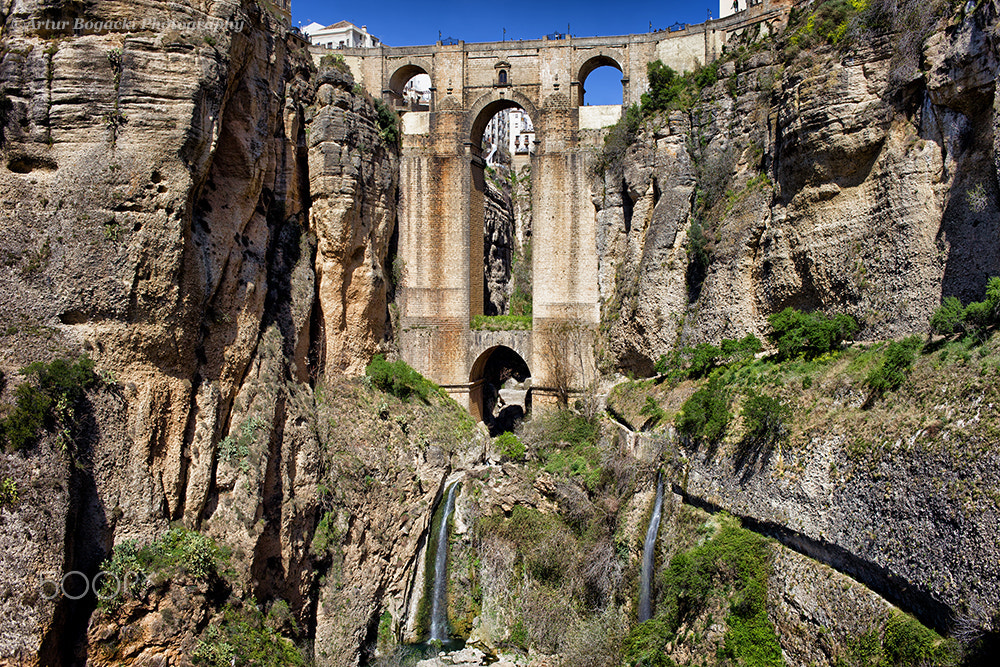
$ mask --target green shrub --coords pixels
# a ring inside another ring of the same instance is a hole
[[[843,341],[857,333],[859,328],[855,319],[849,315],[839,313],[829,317],[819,312],[806,313],[790,307],[778,313],[770,315],[768,320],[774,330],[770,336],[777,347],[780,358],[789,359],[801,356],[812,358],[836,349]]]
[[[687,370],[685,364],[684,349],[674,349],[668,354],[661,355],[654,364],[654,371],[659,375],[666,376],[666,380],[671,384],[680,380],[687,376]]]
[[[676,663],[666,656],[667,645],[673,639],[674,633],[667,625],[662,618],[652,618],[634,627],[625,640],[624,645],[625,664],[636,667],[675,667]]]
[[[966,306],[963,317],[965,328],[971,335],[980,340],[984,339],[988,328],[995,322],[992,305],[988,301],[971,302]]]
[[[75,362],[58,359],[50,363],[35,362],[20,371],[23,376],[35,376],[35,384],[25,383],[18,386],[14,391],[16,402],[14,409],[0,422],[0,440],[9,450],[17,450],[34,444],[44,428],[57,427],[60,433],[68,434],[70,429],[75,425],[75,409],[87,390],[100,385],[100,379],[94,372],[94,362],[85,355]]]
[[[945,666],[959,665],[961,656],[960,648],[953,639],[944,639],[934,631],[924,626],[913,617],[896,611],[889,620],[884,631],[882,645],[882,659],[879,664],[903,667],[922,667],[926,665]]]
[[[107,609],[116,610],[125,598],[137,598],[142,595],[147,583],[147,566],[140,558],[141,549],[133,540],[126,540],[114,546],[111,556],[101,564],[101,570],[107,574],[102,578],[100,591],[98,594],[99,606]]]
[[[336,524],[336,515],[332,512],[326,512],[319,522],[310,545],[310,551],[313,556],[317,558],[323,558],[334,548],[339,547],[341,536]]]
[[[992,309],[992,314],[995,320],[1000,319],[1000,276],[993,276],[988,279],[985,291],[985,301],[991,305]]]
[[[495,445],[498,451],[505,460],[512,461],[523,461],[525,458],[526,450],[525,446],[517,436],[510,432],[503,432],[495,440]]]
[[[423,377],[401,359],[391,363],[386,361],[383,355],[376,355],[372,361],[366,368],[366,374],[372,386],[380,390],[393,395],[402,400],[408,400],[411,396],[415,396],[426,403],[432,390],[432,385]]]
[[[32,445],[36,442],[38,436],[46,426],[52,405],[52,399],[47,395],[29,384],[25,383],[18,386],[15,390],[16,405],[14,409],[0,424],[0,432],[7,448],[13,452]]]
[[[699,66],[692,72],[686,72],[680,75],[671,68],[663,64],[660,59],[647,64],[647,75],[649,83],[649,91],[641,96],[643,116],[648,116],[655,112],[689,107],[704,88],[714,85],[718,79],[718,70],[721,63],[717,61],[707,66]]]
[[[17,484],[11,477],[6,477],[0,485],[0,507],[4,506],[8,506],[12,507],[18,503],[19,499],[19,492]]]
[[[752,358],[763,349],[762,343],[754,334],[748,334],[739,340],[729,339],[724,339],[721,344],[721,353],[728,363],[738,363]]]
[[[709,381],[691,396],[682,406],[681,413],[676,422],[677,431],[689,442],[714,444],[721,440],[732,417],[728,409],[729,395],[720,374],[714,374]]]
[[[164,581],[180,571],[201,581],[212,581],[222,577],[230,555],[228,548],[219,546],[211,537],[185,528],[177,527],[169,530],[154,542],[142,547],[133,541],[123,541],[114,547],[110,558],[103,562],[100,569],[112,575],[101,581],[102,589],[99,599],[102,606],[113,609],[117,608],[126,597],[140,597],[147,584],[147,580]]]
[[[912,336],[900,341],[894,341],[889,344],[881,363],[871,370],[866,379],[866,384],[877,394],[898,389],[908,377],[916,357],[916,353],[920,349],[922,342],[918,336]]]
[[[953,296],[946,297],[929,322],[932,332],[941,335],[948,336],[965,332],[980,340],[985,339],[988,329],[1000,323],[1000,277],[993,276],[987,282],[983,300],[969,303],[964,309],[958,298]]]
[[[635,627],[625,641],[625,661],[631,665],[672,665],[660,658],[667,644],[675,641],[679,627],[693,619],[706,608],[712,596],[726,594],[730,602],[730,612],[726,619],[727,629],[719,657],[729,658],[734,664],[772,666],[782,665],[781,651],[776,634],[767,614],[767,583],[770,570],[770,550],[767,540],[738,526],[733,519],[723,515],[721,527],[713,537],[700,545],[677,554],[672,558],[662,578],[656,614],[654,618]]]
[[[392,145],[398,145],[402,136],[400,115],[379,98],[375,98],[374,101],[377,115],[376,119],[382,139]]]
[[[627,108],[624,115],[613,125],[607,131],[602,148],[594,164],[594,172],[599,175],[605,172],[621,173],[624,158],[628,149],[636,140],[642,117],[642,113],[638,105],[634,104]]]
[[[935,333],[940,335],[949,336],[961,332],[965,310],[960,300],[954,296],[950,296],[945,298],[941,305],[935,312],[930,321],[931,330]]]
[[[99,386],[100,380],[94,371],[94,362],[85,355],[75,362],[69,362],[63,359],[57,359],[49,363],[37,362],[29,365],[20,372],[24,375],[36,375],[40,389],[56,401],[61,398],[72,404],[83,397],[85,390]]]
[[[320,66],[323,68],[332,68],[344,73],[348,73],[350,70],[342,54],[326,54],[320,60]]]
[[[771,448],[788,438],[789,432],[788,426],[792,416],[792,410],[781,398],[770,396],[750,390],[742,406],[742,413],[744,429],[743,447]]]
[[[715,368],[717,363],[722,355],[722,351],[719,347],[706,343],[700,343],[693,348],[686,348],[685,352],[689,357],[688,376],[695,379],[705,377]]]
[[[240,608],[229,605],[224,609],[222,621],[206,628],[192,656],[193,664],[214,667],[230,667],[234,665],[250,665],[254,667],[280,667],[306,665],[306,660],[293,643],[268,626],[262,613],[252,599]]]

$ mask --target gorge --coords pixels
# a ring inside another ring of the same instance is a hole
[[[997,654],[1000,613],[1000,431],[1000,291],[1000,123],[998,2],[815,2],[790,5],[764,29],[729,19],[669,35],[568,39],[558,44],[445,44],[369,53],[314,50],[286,24],[281,4],[244,0],[0,1],[0,187],[3,225],[0,258],[0,665],[379,665],[438,664],[631,665],[990,665]],[[479,150],[491,114],[517,105],[532,117],[538,144],[520,168],[489,168]],[[609,118],[580,105],[579,92],[597,61],[627,71],[626,105]],[[139,13],[154,19],[241,26],[239,30],[51,30],[44,22],[79,17],[108,26]],[[436,96],[427,111],[394,110],[403,83],[419,69],[432,76]],[[697,37],[697,59],[670,64],[667,43]],[[476,57],[456,86],[434,77]],[[413,655],[411,645],[437,641],[445,656]]]

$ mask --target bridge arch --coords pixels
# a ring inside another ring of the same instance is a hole
[[[475,419],[485,422],[493,435],[512,428],[514,423],[530,409],[530,388],[525,391],[523,404],[511,403],[494,415],[494,411],[500,390],[507,381],[513,379],[520,384],[532,376],[527,363],[522,355],[510,346],[498,344],[489,347],[481,353],[473,364],[469,375],[470,389],[470,411]]]
[[[535,128],[538,128],[538,113],[534,104],[523,94],[515,90],[505,89],[490,92],[483,95],[472,104],[466,116],[464,132],[474,148],[481,149],[483,135],[490,120],[497,112],[507,108],[521,108],[528,114]]]
[[[415,76],[422,74],[431,77],[431,69],[430,64],[421,59],[409,60],[400,63],[387,63],[391,68],[396,67],[387,78],[387,84],[383,92],[391,97],[393,101],[401,101],[403,98],[404,89],[407,83]],[[433,77],[430,84],[433,88]]]
[[[574,69],[575,79],[578,84],[578,95],[577,106],[584,106],[585,83],[588,76],[597,68],[608,66],[615,68],[625,77],[625,59],[622,54],[612,51],[602,49],[600,53],[586,56],[578,60]],[[623,104],[625,103],[624,88],[623,83]]]

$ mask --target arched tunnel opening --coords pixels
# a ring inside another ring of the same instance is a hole
[[[485,350],[476,361],[470,374],[470,380],[472,384],[470,405],[474,417],[485,423],[492,437],[514,429],[531,410],[530,370],[522,357],[510,347],[499,345]]]

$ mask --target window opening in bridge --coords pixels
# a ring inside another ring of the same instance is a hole
[[[512,348],[504,345],[498,345],[488,349],[480,355],[474,364],[470,376],[472,387],[471,407],[473,414],[487,425],[492,437],[514,429],[531,409],[531,373],[522,356]]]
[[[583,90],[582,106],[623,105],[623,94],[622,73],[615,66],[605,65],[592,70],[581,83]]]
[[[430,111],[432,103],[432,85],[430,76],[424,69],[416,65],[410,64],[398,69],[390,79],[387,93],[393,107],[399,111]]]
[[[490,328],[530,329],[531,315],[531,156],[535,148],[534,128],[530,116],[519,107],[502,109],[494,114],[486,124],[480,144],[483,161],[481,182],[475,167],[473,171],[474,197],[481,198],[481,208],[476,201],[472,208],[474,216],[482,215],[483,245],[483,299],[482,314],[488,316],[516,316],[490,323]]]

